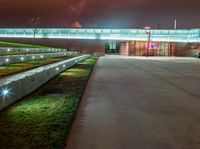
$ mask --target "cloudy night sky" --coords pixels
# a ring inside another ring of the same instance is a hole
[[[159,23],[161,28],[172,28],[173,26],[174,19],[177,19],[179,29],[180,28],[191,28],[200,27],[200,0],[0,0],[0,27],[28,27],[28,20],[34,17],[39,17],[41,21],[41,26],[45,27],[70,27],[75,26],[92,27],[127,28],[142,28],[143,26],[150,25],[156,28]]]

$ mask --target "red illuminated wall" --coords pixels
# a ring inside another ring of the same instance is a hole
[[[122,55],[128,56],[129,54],[129,42],[121,42],[120,47],[120,49],[119,54]]]

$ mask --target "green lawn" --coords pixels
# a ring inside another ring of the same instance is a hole
[[[56,149],[63,148],[70,130],[75,114],[89,77],[94,65],[98,58],[96,57],[92,57],[79,64],[72,68],[60,74],[45,85],[44,85],[35,92],[19,102],[18,102],[1,112],[0,113],[0,148],[3,149]]]
[[[19,48],[17,47],[26,48],[50,48],[46,46],[35,45],[29,44],[23,44],[19,43],[9,42],[0,41],[0,47],[14,47]]]
[[[15,55],[22,55],[23,54],[25,55],[28,54],[26,55],[31,54],[39,54],[50,53],[54,53],[50,51],[48,52],[2,52],[1,51],[0,56]]]
[[[71,58],[77,55],[70,55],[72,56],[67,56],[59,58],[50,58],[41,60],[29,61],[21,63],[10,64],[5,66],[0,66],[0,78],[3,77],[14,74],[25,71],[31,69],[39,67],[45,65],[57,62]]]

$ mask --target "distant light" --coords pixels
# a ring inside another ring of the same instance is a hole
[[[145,28],[144,26],[144,29],[149,30],[152,28],[150,26],[146,26]]]
[[[43,58],[45,56],[42,55],[39,57]]]
[[[29,51],[29,49],[26,50]]]
[[[10,49],[7,49],[8,52],[10,52]]]
[[[35,59],[35,56],[32,56],[32,59]]]
[[[66,67],[66,65],[63,65],[63,67]]]
[[[22,62],[24,59],[24,57],[19,58],[21,59]]]
[[[57,67],[56,70],[57,71],[60,69]]]
[[[7,58],[4,60],[7,62],[9,62],[9,59]]]

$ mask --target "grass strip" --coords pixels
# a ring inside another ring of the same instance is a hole
[[[24,55],[35,54],[39,54],[50,53],[54,53],[56,52],[49,51],[47,52],[2,52],[1,51],[0,56],[4,56],[15,55]]]
[[[60,74],[50,81],[41,87],[35,92],[30,95],[24,99],[12,105],[0,113],[0,143],[1,149],[14,149],[12,148],[21,149],[56,149],[63,148],[65,142],[70,130],[77,109],[90,75],[95,64],[98,58],[96,57],[92,57],[79,64],[72,68]]]
[[[70,55],[72,56],[68,56],[57,58],[51,58],[39,60],[23,62],[24,63],[19,63],[11,64],[4,66],[0,66],[0,78],[15,74],[21,72],[29,70],[35,68],[46,65],[61,61],[71,58],[77,55]]]
[[[9,42],[0,41],[0,47],[13,47],[20,48],[18,47],[25,48],[48,48],[50,47],[38,45],[26,44],[19,43]]]

